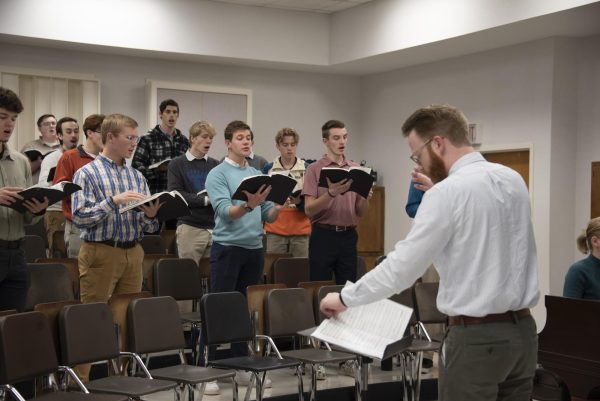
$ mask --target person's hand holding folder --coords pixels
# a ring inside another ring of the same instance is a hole
[[[15,187],[4,187],[0,189],[0,205],[9,206],[19,200],[21,200],[24,198],[18,193],[23,191],[23,188]],[[47,197],[44,197],[44,201],[40,201],[34,198],[30,200],[23,202],[23,206],[31,213],[37,215],[42,213],[49,205],[49,201]]]
[[[271,191],[272,186],[262,185],[257,192],[253,194],[247,191],[241,191],[246,195],[247,199],[247,206],[253,209],[258,206],[265,202],[266,199]]]
[[[353,180],[351,179],[345,179],[341,181],[334,183],[327,177],[326,178],[328,185],[328,192],[329,196],[333,198],[340,194],[343,194],[349,190],[352,184]]]

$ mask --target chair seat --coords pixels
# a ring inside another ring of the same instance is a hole
[[[177,386],[176,382],[137,377],[117,376],[111,376],[91,381],[86,384],[87,389],[92,392],[111,394],[123,394],[135,398],[157,392],[171,389]]]
[[[56,391],[39,396],[35,398],[35,400],[44,401],[127,401],[128,397],[123,395],[101,394],[87,394],[75,391],[76,392]]]
[[[273,357],[259,357],[247,356],[245,357],[239,357],[223,359],[210,362],[210,365],[217,368],[222,368],[255,372],[263,372],[271,370],[295,367],[299,366],[300,362],[290,359],[280,359]]]
[[[201,317],[199,312],[188,312],[184,313],[181,313],[180,316],[182,321],[187,322],[193,323],[197,323],[201,322]]]
[[[404,350],[410,352],[435,351],[439,351],[441,344],[440,342],[430,342],[426,340],[416,339],[412,339],[411,343],[409,347]]]
[[[325,350],[323,349],[303,349],[299,350],[295,350],[282,352],[282,356],[292,358],[305,363],[318,364],[340,362],[353,359],[356,359],[356,355],[343,352]]]
[[[235,372],[233,371],[220,369],[207,368],[190,365],[177,365],[174,366],[162,368],[150,371],[153,378],[157,379],[170,380],[187,384],[193,384],[212,381],[219,379],[223,379],[235,376]]]

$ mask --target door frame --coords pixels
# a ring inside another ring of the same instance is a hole
[[[529,195],[532,208],[534,203],[534,171],[533,167],[534,153],[534,147],[532,142],[525,142],[523,143],[504,144],[494,145],[485,145],[477,148],[476,150],[483,154],[484,153],[496,153],[516,151],[523,151],[525,150],[529,152]]]

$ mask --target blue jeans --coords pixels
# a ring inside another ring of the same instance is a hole
[[[30,282],[29,274],[23,249],[0,249],[0,310],[6,310],[15,309],[21,313],[24,309],[28,290]]]

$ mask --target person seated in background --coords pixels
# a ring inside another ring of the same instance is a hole
[[[576,240],[578,249],[584,254],[589,254],[587,257],[573,264],[569,269],[565,278],[563,293],[564,297],[600,300],[600,216],[589,221],[587,228]]]
[[[52,185],[57,164],[59,160],[65,152],[76,148],[79,140],[79,125],[76,119],[69,117],[62,117],[57,124],[57,133],[61,147],[46,156],[41,165],[38,186],[48,187]],[[44,220],[49,248],[50,257],[54,257],[55,254],[54,233],[58,231],[64,231],[66,219],[62,212],[61,201],[49,206],[44,217]]]
[[[304,212],[304,202],[299,192],[296,196],[292,196],[289,207],[282,209],[281,214],[275,222],[265,224],[267,242],[266,251],[273,253],[288,253],[295,257],[308,257],[308,245],[311,228],[310,221]],[[304,160],[295,156],[299,139],[298,133],[292,128],[284,128],[279,130],[275,138],[276,146],[281,155],[272,162],[264,166],[263,171],[264,174],[288,172],[290,176],[296,180],[297,184],[292,195],[303,188],[305,170],[307,165]]]
[[[27,155],[30,161],[33,182],[37,184],[39,177],[41,166],[44,156],[51,152],[60,148],[60,144],[56,133],[57,122],[56,117],[52,114],[44,114],[37,119],[37,126],[40,133],[40,137],[27,143],[22,147],[21,152]],[[36,151],[40,153],[31,153],[28,151]]]
[[[56,166],[53,183],[55,184],[65,181],[73,181],[74,174],[82,167],[94,160],[103,149],[102,136],[100,131],[102,123],[105,117],[103,114],[92,114],[85,119],[83,126],[85,138],[85,143],[63,153]],[[66,220],[64,228],[65,233],[64,238],[68,258],[77,258],[81,244],[80,236],[81,232],[72,222],[71,198],[69,197],[62,200],[62,212]]]

